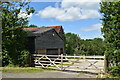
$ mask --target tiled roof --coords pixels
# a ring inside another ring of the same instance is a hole
[[[60,25],[58,26],[54,26],[42,27],[35,27],[25,28],[22,30],[29,31],[33,31],[33,33],[42,33],[51,29],[55,29],[57,33],[58,32],[59,33],[62,26]]]

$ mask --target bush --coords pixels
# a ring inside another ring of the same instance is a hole
[[[19,58],[19,64],[17,65],[24,67],[29,65],[29,51],[24,50],[20,52],[22,53],[21,54]]]
[[[29,66],[29,51],[25,50],[24,50],[20,52],[15,53],[18,55],[14,55],[11,57],[10,58],[7,51],[5,52],[4,50],[3,55],[2,59],[3,57],[2,62],[2,66],[13,67],[19,66],[20,67],[24,67]],[[15,59],[15,57],[16,57],[16,58]]]
[[[18,65],[10,64],[9,64],[5,67],[18,67]]]
[[[111,75],[120,77],[120,66],[113,66],[115,67],[111,67],[109,71],[109,72]]]

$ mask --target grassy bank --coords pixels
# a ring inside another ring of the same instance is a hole
[[[23,73],[28,72],[26,73],[35,72],[41,72],[45,70],[49,70],[48,69],[44,69],[32,67],[2,67],[4,68],[0,68],[0,71],[5,72],[9,72],[20,73],[25,72]]]

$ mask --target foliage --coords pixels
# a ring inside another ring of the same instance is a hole
[[[105,44],[103,40],[104,39],[99,38],[89,39],[84,40],[80,39],[80,38],[77,34],[71,33],[66,33],[65,35],[66,39],[66,43],[65,48],[66,46],[66,53],[69,54],[74,55],[72,54],[81,55],[104,55],[105,48]]]
[[[103,40],[100,38],[93,38],[95,39],[91,39],[81,40],[80,51],[81,54],[84,55],[104,55],[105,48],[105,44]]]
[[[5,66],[9,64],[10,66],[10,64],[14,65],[25,66],[26,62],[27,56],[29,56],[29,52],[27,51],[25,46],[27,41],[27,32],[23,31],[24,26],[26,26],[28,22],[28,17],[22,18],[24,17],[20,17],[17,15],[19,15],[23,7],[25,7],[30,2],[25,3],[27,2],[0,2],[0,6],[1,10],[0,15],[2,19],[2,42],[3,40],[2,44],[3,60],[3,66]],[[34,12],[34,9],[33,8],[28,6],[26,9],[26,14],[30,15],[29,14]]]
[[[106,46],[107,47],[105,52],[107,56],[108,66],[108,67],[113,66],[117,66],[115,67],[119,66],[120,60],[120,17],[119,19],[120,15],[120,1],[116,2],[101,2],[100,5],[101,7],[100,12],[101,12],[103,16],[101,20],[102,20],[102,24],[103,26],[102,30],[104,38],[105,38]],[[116,70],[119,70],[115,68],[116,69],[112,69],[114,70],[110,72],[115,72],[113,71],[118,72],[115,74],[120,74],[118,73],[120,72]]]
[[[66,54],[77,54],[79,49],[80,41],[80,37],[77,35],[73,33],[66,33],[65,36],[65,48]]]
[[[8,65],[4,67],[18,67],[18,65],[8,64]]]
[[[34,27],[39,27],[36,25],[32,24],[28,26],[25,26],[25,28]]]
[[[32,24],[30,25],[28,26],[30,27],[38,27],[36,25]]]
[[[119,75],[120,71],[120,66],[113,66],[115,67],[111,67],[109,71],[111,75],[115,76],[120,77],[120,73]]]

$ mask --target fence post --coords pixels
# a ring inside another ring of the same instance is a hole
[[[83,55],[83,58],[85,62],[85,55]]]
[[[66,55],[67,57],[67,54]]]
[[[77,54],[74,54],[74,60],[76,55]]]
[[[63,70],[63,54],[61,54],[61,70]]]
[[[106,55],[104,55],[104,69],[105,73],[107,73],[108,67],[107,66],[107,62]]]

